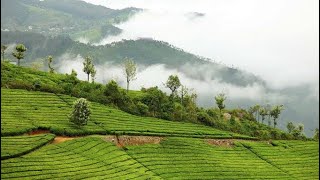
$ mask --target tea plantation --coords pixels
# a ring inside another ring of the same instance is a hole
[[[277,145],[264,142],[251,142],[240,140],[236,142],[234,146],[230,147],[221,147],[209,144],[203,139],[193,138],[168,137],[159,144],[149,145],[151,144],[131,146],[127,146],[125,150],[119,148],[111,143],[96,135],[72,140],[58,144],[50,144],[36,151],[20,157],[1,161],[1,173],[2,179],[317,179],[319,174],[318,171],[319,166],[318,155],[318,143],[314,142],[292,141],[288,142],[284,141],[275,141]]]
[[[147,117],[135,116],[107,106],[96,103],[92,103],[92,115],[91,119],[87,125],[79,128],[68,120],[68,116],[71,111],[71,106],[75,98],[65,95],[58,95],[50,93],[11,89],[7,89],[1,88],[1,136],[20,134],[36,129],[47,129],[57,135],[72,135],[107,134],[124,134],[147,135],[173,136],[188,137],[226,138],[242,138],[255,139],[255,138],[232,133],[215,129],[207,126],[194,124],[190,123],[176,122]]]
[[[92,117],[86,126],[78,127],[69,122],[68,116],[71,111],[71,105],[76,98],[65,95],[15,89],[1,88],[1,179],[229,179],[318,179],[319,173],[319,143],[315,141],[282,140],[272,141],[259,141],[255,138],[224,131],[198,124],[170,121],[153,118],[132,115],[111,107],[91,102]],[[119,146],[116,141],[112,142],[106,140],[105,135],[114,134],[118,137],[122,135],[134,135],[163,136],[162,141],[158,144],[143,143],[138,145],[131,145]],[[208,144],[208,139],[227,139],[232,143],[227,146]],[[56,136],[77,136],[77,138],[62,143],[51,143]],[[51,133],[36,135],[25,134],[39,129],[46,130]]]

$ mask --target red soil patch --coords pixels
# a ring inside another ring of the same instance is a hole
[[[107,136],[103,139],[106,141],[112,142],[118,146],[119,147],[123,147],[129,145],[135,145],[152,144],[158,144],[164,139],[163,137],[147,136]]]
[[[234,143],[234,140],[232,139],[209,139],[205,140],[210,144],[213,145],[225,147],[233,147]]]
[[[79,138],[80,137],[75,137],[61,136],[56,136],[53,141],[52,144],[62,143],[62,142],[75,139],[75,138]]]
[[[27,135],[33,135],[46,134],[50,133],[50,131],[48,130],[37,130],[27,133]]]

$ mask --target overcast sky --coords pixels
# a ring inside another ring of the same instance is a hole
[[[84,0],[88,2],[95,4],[103,5],[110,8],[119,9],[129,7],[135,7],[147,9],[148,10],[137,15],[126,22],[117,26],[125,31],[119,36],[106,38],[100,44],[110,43],[112,41],[118,41],[122,39],[134,39],[138,37],[150,37],[168,42],[178,47],[195,54],[213,59],[218,62],[221,62],[230,66],[232,65],[251,72],[260,76],[269,82],[269,85],[276,88],[298,85],[302,83],[317,83],[319,74],[319,36],[319,4],[318,0],[196,0]],[[198,17],[191,12],[203,13],[205,16]]]

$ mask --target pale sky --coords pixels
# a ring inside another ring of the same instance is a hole
[[[227,65],[232,65],[248,71],[260,76],[267,81],[270,86],[276,88],[280,88],[298,85],[305,83],[318,84],[319,68],[319,0],[313,0],[194,0],[84,0],[88,2],[101,5],[111,8],[118,9],[129,7],[134,7],[147,9],[148,10],[135,16],[127,22],[116,26],[124,30],[122,34],[104,39],[100,44],[104,44],[123,39],[135,39],[139,37],[151,37],[155,39],[165,41],[194,54],[210,58]],[[189,12],[197,12],[206,14],[202,17],[196,18]]]

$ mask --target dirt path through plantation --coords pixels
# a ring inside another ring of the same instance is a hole
[[[103,138],[105,141],[112,142],[119,147],[124,147],[130,145],[135,145],[152,144],[158,144],[164,139],[165,139],[164,137],[150,136],[128,136],[126,135],[122,136],[108,135]]]
[[[61,136],[56,136],[52,142],[52,144],[56,144],[71,140],[75,139],[76,138],[81,138],[79,137],[75,137]]]
[[[125,135],[121,136],[113,135],[104,135],[106,136],[102,136],[103,140],[114,143],[117,147],[122,148],[129,145],[135,145],[154,144],[159,144],[163,139],[164,141],[165,137],[153,136],[131,136]],[[204,141],[212,145],[214,145],[224,147],[233,147],[234,145],[234,141],[238,141],[242,139],[204,139]],[[76,138],[87,137],[85,136],[73,136],[75,137],[69,136],[56,136],[52,142],[50,143],[55,144],[56,144],[75,139]],[[24,134],[27,135],[34,135],[45,134],[52,133],[48,130],[34,130],[34,131]]]

